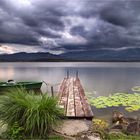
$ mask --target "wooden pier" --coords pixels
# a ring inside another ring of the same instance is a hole
[[[64,108],[65,113],[64,115],[69,118],[83,118],[92,119],[93,117],[93,113],[89,104],[85,95],[84,90],[82,86],[79,78],[77,74],[75,79],[75,77],[69,77],[68,75],[66,79],[65,77],[60,86],[59,93],[59,105],[63,108]]]

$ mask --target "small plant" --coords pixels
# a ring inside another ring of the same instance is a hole
[[[9,139],[10,138],[12,140],[22,140],[23,138],[23,136],[24,128],[19,126],[18,122],[16,122],[12,125],[14,126],[10,126],[6,133],[7,133]]]
[[[107,121],[100,119],[93,119],[92,122],[92,128],[93,132],[98,133],[102,139],[104,139],[106,135],[106,130],[108,129],[109,123]]]
[[[63,111],[60,107],[59,109],[57,98],[47,96],[47,94],[43,95],[35,95],[35,93],[33,91],[29,93],[25,89],[21,88],[22,89],[15,89],[11,91],[0,97],[0,120],[5,123],[8,124],[8,128],[10,126],[12,126],[16,123],[14,122],[18,122],[19,126],[20,127],[24,128],[24,134],[29,137],[33,137],[42,138],[47,137],[49,133],[52,129],[54,125],[57,125],[60,119],[63,114]]]
[[[103,129],[103,130],[107,129],[109,125],[107,121],[99,119],[94,119],[92,120],[93,124],[93,128],[98,129]]]

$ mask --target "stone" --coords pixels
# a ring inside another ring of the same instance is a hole
[[[113,126],[110,128],[113,129],[123,130],[123,126],[120,124],[118,124]]]
[[[131,122],[127,127],[126,133],[127,132],[129,134],[134,134],[132,135],[136,134],[140,134],[140,125],[139,121],[134,121],[136,122]]]
[[[88,131],[90,127],[91,123],[91,121],[85,120],[78,120],[70,119],[72,120],[68,119],[70,120],[64,120],[62,125],[56,128],[55,127],[55,131],[64,135],[71,136],[75,136],[79,134],[80,133],[82,133]]]
[[[96,137],[93,135],[89,136],[86,137],[90,140],[101,140],[101,138],[100,137]]]
[[[102,139],[98,136],[93,135],[95,134],[89,134],[91,135],[88,134],[86,135],[81,135],[81,136],[76,138],[76,140],[100,140]]]
[[[76,120],[74,119],[67,119],[69,120],[64,120],[62,124],[63,125],[61,125],[53,130],[58,133],[63,135],[72,137],[73,139],[74,140],[101,140],[100,136],[98,134],[97,136],[91,131],[92,121],[87,120],[83,119]]]
[[[122,121],[122,119],[124,116],[121,112],[117,111],[113,111],[113,115],[112,119],[113,123],[120,122]]]

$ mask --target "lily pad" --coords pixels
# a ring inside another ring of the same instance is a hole
[[[132,91],[136,92],[140,92],[140,86],[136,86],[132,88]]]
[[[89,100],[92,106],[95,106],[96,108],[100,108],[115,107],[124,106],[126,111],[131,112],[140,110],[140,94],[138,93],[131,93],[133,94],[125,93],[117,93],[107,96],[100,96],[96,98],[91,99]]]

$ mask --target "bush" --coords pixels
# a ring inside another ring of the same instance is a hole
[[[0,120],[4,121],[2,122],[8,124],[8,127],[11,127],[16,121],[19,125],[19,126],[24,128],[24,134],[27,136],[35,137],[39,137],[42,138],[47,136],[52,129],[54,125],[57,125],[60,119],[60,118],[63,114],[63,113],[62,109],[59,108],[57,98],[47,96],[47,94],[43,95],[35,95],[35,93],[33,91],[29,93],[30,92],[28,92],[22,88],[20,89],[15,89],[6,93],[2,96],[0,98]]]

